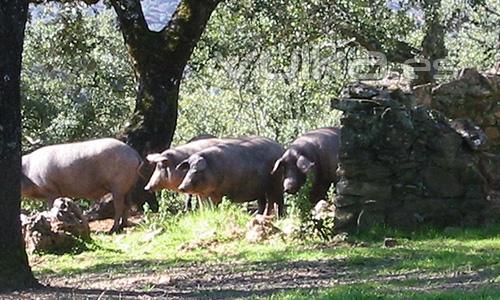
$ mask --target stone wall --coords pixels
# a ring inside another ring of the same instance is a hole
[[[335,225],[337,229],[370,227],[376,224],[383,224],[411,229],[423,224],[433,224],[438,226],[477,225],[495,221],[500,215],[498,191],[500,187],[500,157],[482,152],[485,141],[484,134],[474,126],[466,122],[450,123],[444,115],[434,110],[415,106],[417,100],[414,94],[405,92],[398,89],[378,88],[358,83],[345,88],[340,98],[332,103],[333,107],[344,112],[342,119],[342,143],[338,170],[339,180],[334,201],[335,209]]]
[[[416,87],[415,92],[417,96],[417,103],[439,110],[447,117],[453,119],[469,119],[483,130],[487,136],[489,141],[489,151],[500,154],[500,77],[499,70],[493,70],[489,73],[480,73],[474,69],[465,69],[460,71],[457,79],[446,83],[435,86],[427,85]]]

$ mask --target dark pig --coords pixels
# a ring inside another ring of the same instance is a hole
[[[336,181],[336,172],[338,164],[338,156],[340,144],[341,129],[331,127],[317,129],[309,132],[296,139],[279,159],[275,163],[272,173],[276,173],[281,169],[284,175],[283,182],[283,187],[284,191],[291,194],[295,194],[306,181],[306,177],[309,172],[314,172],[314,180],[309,197],[310,201],[314,204],[320,200],[326,198],[327,191],[332,183]]]
[[[155,164],[155,169],[148,183],[144,188],[145,190],[153,192],[162,189],[168,189],[179,193],[178,186],[182,181],[186,173],[186,172],[176,169],[176,166],[182,161],[188,158],[192,154],[221,142],[221,140],[212,135],[206,134],[202,134],[193,138],[186,144],[169,149],[166,150],[161,153],[157,153],[151,154],[146,157],[148,161]],[[185,202],[185,211],[191,210],[191,197],[188,195]]]
[[[217,144],[221,142],[221,140],[216,138],[209,138],[205,139],[196,140],[196,141],[163,151],[160,155],[159,153],[150,154],[145,158],[150,162],[156,164],[156,168],[144,190],[155,191],[162,189],[167,189],[179,192],[178,187],[182,181],[186,173],[184,171],[176,169],[176,166],[181,162],[186,159],[192,154]]]
[[[217,138],[217,137],[211,134],[200,134],[196,136],[187,141],[187,143],[189,143],[200,140],[205,139]]]
[[[137,152],[129,146],[117,140],[110,138],[105,138],[81,142],[46,146],[22,157],[22,169],[21,192],[23,197],[40,198],[47,198],[50,208],[55,199],[61,197],[76,197],[96,200],[111,192],[115,209],[114,224],[109,232],[116,232],[120,230],[126,225],[128,209],[126,199],[139,177],[139,172],[143,163],[141,158]]]
[[[195,141],[204,139],[217,138],[217,137],[211,134],[200,134],[190,139],[187,143],[190,143]],[[188,194],[186,196],[184,207],[184,211],[191,211],[192,209],[192,195]],[[198,200],[198,205],[201,205],[203,201],[204,200],[199,197],[196,197],[194,198]]]
[[[235,202],[243,202],[258,200],[259,207],[258,212],[263,214],[267,205],[270,209],[277,203],[279,215],[283,215],[283,193],[281,183],[281,177],[276,175],[270,175],[274,163],[282,154],[284,150],[282,146],[270,139],[259,137],[250,137],[238,139],[223,139],[223,142],[195,153],[178,165],[176,169],[187,172],[178,189],[183,192],[198,195],[204,198],[210,198],[215,205],[219,204],[223,196],[227,196]]]

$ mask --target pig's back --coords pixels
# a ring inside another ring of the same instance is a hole
[[[338,156],[340,144],[340,135],[341,133],[340,128],[330,127],[320,128],[309,132],[296,139],[290,147],[293,148],[304,154],[311,159],[313,159],[318,166],[325,177],[331,178],[335,178],[338,161]]]
[[[227,195],[235,201],[246,201],[260,197],[265,193],[271,183],[271,171],[275,160],[279,158],[284,151],[283,147],[270,139],[257,137],[242,139],[228,139],[222,144],[215,146],[206,152],[213,152],[210,156],[211,164],[214,168],[213,173],[217,176],[222,179],[219,186],[221,193]]]
[[[195,153],[196,153],[204,149],[223,143],[223,139],[213,138],[206,138],[204,139],[198,139],[183,145],[178,146],[173,148],[177,153],[180,153],[178,155],[184,157],[181,159],[184,159]]]
[[[126,144],[114,139],[108,138],[82,142],[47,146],[37,150],[23,158],[23,171],[35,184],[47,188],[50,193],[62,196],[93,198],[99,197],[114,189],[127,189],[137,178],[137,169],[141,163],[141,159],[137,152]]]

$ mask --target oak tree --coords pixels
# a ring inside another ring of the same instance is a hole
[[[21,233],[20,212],[21,139],[21,122],[20,79],[24,32],[27,15],[28,5],[26,0],[0,0],[0,171],[0,291],[25,288],[35,286],[37,283],[32,274],[27,258]]]

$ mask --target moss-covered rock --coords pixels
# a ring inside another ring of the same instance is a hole
[[[424,224],[431,224],[439,226],[478,225],[500,216],[500,211],[493,208],[498,204],[493,196],[499,188],[500,157],[492,154],[485,154],[486,135],[469,120],[451,123],[445,115],[433,109],[415,105],[413,94],[403,91],[358,83],[347,86],[341,94],[343,98],[333,101],[333,107],[343,111],[341,151],[339,158],[338,181],[334,203],[336,207],[335,224],[339,230],[370,227],[379,223],[404,228],[415,228]],[[487,89],[476,88],[470,92],[474,95],[483,95]],[[447,93],[451,94],[457,92],[450,89]],[[476,78],[474,82],[482,82]]]

